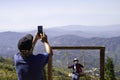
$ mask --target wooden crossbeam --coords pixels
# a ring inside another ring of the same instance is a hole
[[[96,49],[100,49],[98,50],[103,49],[106,47],[96,46],[53,46],[50,48],[55,49],[94,49],[92,50]]]

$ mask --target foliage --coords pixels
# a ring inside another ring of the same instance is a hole
[[[108,80],[116,80],[114,71],[114,67],[113,62],[111,58],[107,57],[105,67],[105,79]]]
[[[0,57],[0,80],[17,80],[17,76],[14,65],[13,64],[13,60],[12,59],[8,59],[7,57],[7,59]],[[71,80],[71,77],[68,77],[68,74],[69,70],[64,68],[58,67],[53,67],[53,72],[52,70],[53,76],[53,80]],[[90,77],[86,75],[84,76],[83,77],[82,75],[81,80],[90,80]],[[46,71],[47,67],[45,67],[44,72],[45,76],[44,74],[45,78],[45,80],[47,80],[47,77],[46,79],[47,75],[47,69]],[[95,80],[94,78],[93,80]],[[113,80],[115,80],[114,78]],[[117,80],[119,80],[118,78]]]
[[[17,80],[17,77],[14,66],[13,65],[13,60],[11,59],[5,59],[1,57],[0,58],[0,80]]]

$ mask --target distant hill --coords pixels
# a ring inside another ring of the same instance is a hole
[[[57,36],[64,35],[68,34],[77,35],[81,37],[87,37],[85,38],[96,37],[103,37],[101,38],[105,37],[103,38],[110,37],[115,37],[120,36],[120,25],[115,25],[101,26],[90,26],[76,25],[69,25],[67,26],[62,26],[46,29],[45,30],[45,31],[48,35],[53,36]]]
[[[87,38],[81,37],[74,35],[65,35],[61,36],[55,37],[50,40],[52,44],[52,45],[56,45],[57,47],[57,45],[68,46],[75,46],[73,45],[78,46],[105,46],[108,51],[112,51],[115,52],[118,48],[119,50],[120,44],[120,35],[119,37],[105,38],[97,38],[99,37]]]
[[[116,65],[120,65],[119,60],[120,60],[119,55],[120,57],[120,33],[119,34],[118,31],[120,32],[120,29],[119,25],[112,26],[98,27],[93,27],[95,28],[88,26],[70,25],[71,26],[67,26],[55,28],[44,29],[45,32],[48,36],[51,46],[89,46],[105,46],[106,48],[106,56],[108,56],[112,57]],[[18,52],[17,45],[18,40],[24,35],[28,33],[30,33],[34,35],[37,30],[35,32],[35,30],[33,31],[21,33],[15,32],[1,32],[0,35],[0,56],[9,57],[13,57],[14,54]],[[86,55],[86,63],[90,65],[95,65],[99,63],[99,58],[98,51],[85,51]],[[66,59],[66,54],[62,54],[66,52],[64,51],[56,51],[54,55],[54,64],[61,64],[61,67],[64,63],[65,65],[65,61],[62,61]],[[71,60],[75,57],[80,57],[78,58],[82,59],[81,50],[77,51],[69,51],[70,56],[70,60]],[[42,51],[43,47],[40,49],[39,47],[43,44],[37,44],[35,52]],[[95,59],[96,61],[95,63],[94,61]],[[93,63],[94,62],[94,64],[90,64]],[[97,66],[99,66],[98,64]],[[56,54],[57,53],[59,54]],[[81,54],[78,54],[79,53]],[[91,54],[92,53],[94,54]]]
[[[22,37],[24,34],[23,33],[13,32],[7,31],[9,32],[0,32],[0,55],[3,56],[10,56],[14,54],[17,50],[17,47],[16,49],[18,38],[19,40],[21,36]]]
[[[113,58],[115,64],[120,65],[119,62],[120,58],[119,60],[120,53],[119,55],[120,51],[120,35],[119,37],[105,38],[100,38],[96,37],[92,38],[85,38],[74,35],[62,35],[64,36],[59,36],[51,39],[50,41],[51,45],[58,46],[105,46],[106,48],[106,53],[105,55]],[[85,54],[86,58],[85,58],[87,62],[86,62],[87,64],[94,62],[94,64],[93,65],[97,64],[98,67],[99,59],[99,51],[95,52],[97,51],[85,50]],[[71,51],[67,52],[72,56],[69,58],[74,59],[72,58],[77,57],[82,60],[82,51],[80,50],[76,50],[78,51]],[[61,54],[63,53],[67,53],[65,51],[63,52],[54,52],[56,53],[62,53],[59,55],[55,54],[57,57],[58,55],[57,59],[60,60],[65,60],[66,58],[66,54]],[[93,61],[95,60],[96,62]],[[93,64],[89,64],[91,65]]]

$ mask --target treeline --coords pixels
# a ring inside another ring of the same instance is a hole
[[[14,64],[13,59],[6,58],[8,59],[1,57],[0,58],[0,80],[17,80],[17,74],[16,73]],[[53,80],[71,80],[71,77],[68,77],[68,73],[71,72],[67,69],[59,67],[55,67],[54,65],[52,73],[53,75]],[[112,62],[112,59],[109,58],[105,61],[107,61],[105,67],[105,76],[106,80],[107,80],[109,76],[109,79],[112,74],[113,78],[112,76],[111,78],[115,80],[120,80],[120,78],[116,77],[118,78],[114,79],[115,75],[114,74],[114,66]],[[87,75],[83,75],[85,76],[81,76],[81,80],[90,80],[90,77]],[[47,69],[46,71],[47,68],[44,69],[45,80],[47,80]],[[91,79],[93,80],[97,80],[97,78],[95,79]],[[109,80],[111,80],[110,78]]]
[[[13,60],[12,59],[8,59],[7,57],[7,59],[0,57],[0,80],[17,80],[17,76],[15,70],[14,63],[13,65]]]

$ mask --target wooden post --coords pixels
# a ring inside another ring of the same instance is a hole
[[[100,49],[100,80],[105,80],[104,77],[104,67],[105,55],[105,47],[104,47]]]
[[[48,69],[48,80],[52,80],[52,55],[49,56]],[[53,52],[52,53],[53,55]]]

